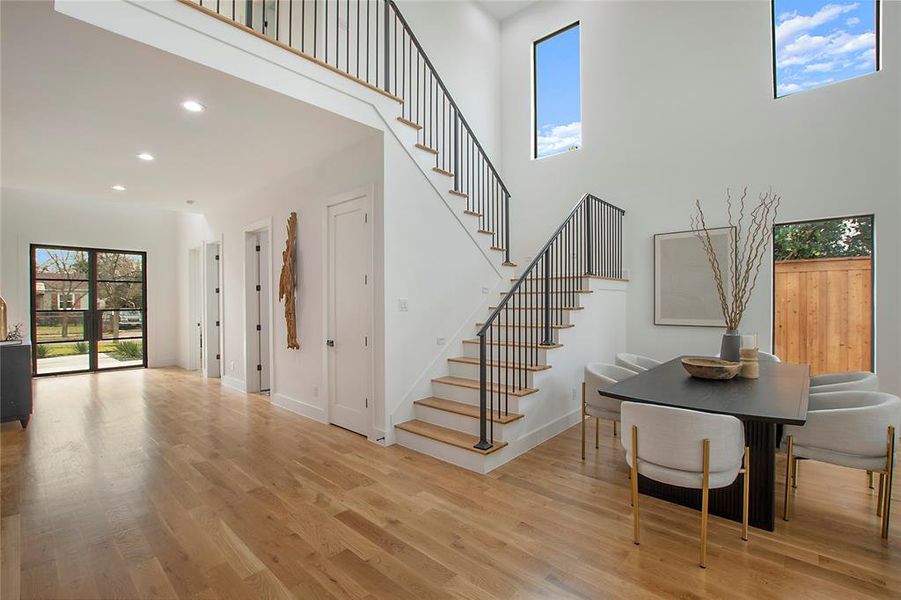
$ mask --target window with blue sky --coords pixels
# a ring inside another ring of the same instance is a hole
[[[878,69],[878,3],[872,0],[841,2],[818,0],[774,0],[773,5],[776,96],[780,97],[872,73]]]
[[[541,158],[577,149],[581,146],[580,26],[576,23],[536,42],[534,46],[534,157]]]

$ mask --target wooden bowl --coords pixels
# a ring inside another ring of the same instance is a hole
[[[704,379],[717,380],[726,380],[734,378],[739,372],[742,363],[726,361],[718,358],[708,357],[684,357],[681,361],[684,368],[691,376]]]

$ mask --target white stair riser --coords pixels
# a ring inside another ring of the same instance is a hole
[[[527,323],[531,325],[543,325],[543,316],[540,314],[536,315],[535,311],[519,311],[507,310],[499,313],[495,323],[505,324],[509,323],[512,324],[522,325]],[[551,323],[555,325],[567,325],[571,324],[571,314],[576,313],[581,311],[564,311],[552,311],[551,319]],[[479,320],[484,324],[485,320]],[[537,323],[534,321],[538,319]],[[491,311],[487,314],[490,315]]]
[[[477,436],[479,435],[480,424],[479,419],[417,404],[414,408],[414,413],[417,419],[447,428]],[[494,427],[494,439],[500,441],[508,441],[515,438],[514,430],[519,420],[506,424],[495,422]]]
[[[500,356],[506,362],[515,360],[518,362],[527,362],[531,364],[549,364],[547,361],[547,349],[541,348],[533,348],[511,347],[486,344],[486,350],[490,361]],[[464,356],[475,358],[479,358],[480,350],[480,345],[476,343],[463,342]]]
[[[485,367],[491,370],[496,381],[520,381],[518,373],[525,377],[524,384],[527,387],[533,387],[533,372],[528,370],[516,371],[511,368],[498,369],[495,367]],[[448,361],[449,370],[451,376],[464,378],[478,380],[480,376],[480,368],[478,364],[463,363],[452,361]]]
[[[479,406],[479,390],[470,388],[435,382],[432,382],[433,396],[445,399],[468,404],[475,406]],[[515,413],[524,414],[521,410],[521,404],[527,397],[521,398],[510,395],[505,408],[510,411]],[[495,391],[494,398],[495,408],[499,402],[503,403],[504,397]],[[489,391],[487,401],[491,403],[491,395]]]
[[[479,473],[487,473],[486,462],[486,456],[406,431],[397,428],[395,432],[395,439],[398,444],[416,451]],[[506,448],[496,451],[504,452]]]
[[[544,299],[543,295],[521,294],[516,294],[506,305],[512,309],[514,306],[518,308],[527,308],[541,310],[545,305]],[[583,306],[581,298],[587,294],[567,294],[551,298],[550,305],[552,308],[558,306],[579,307]],[[499,302],[503,299],[504,295],[498,295]]]
[[[512,324],[508,327],[503,325],[492,328],[492,334],[495,341],[501,341],[512,340],[519,343],[538,341],[542,339],[544,334],[543,330],[536,328],[514,327]],[[551,328],[551,341],[555,343],[559,340],[559,332],[562,330],[555,328]],[[479,328],[476,328],[476,335]]]

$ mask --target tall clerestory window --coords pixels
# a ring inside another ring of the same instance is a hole
[[[773,49],[775,92],[777,98],[879,71],[880,0],[772,0],[773,30]]]
[[[578,22],[534,42],[533,47],[533,115],[533,158],[542,158],[578,149],[582,144],[581,123],[580,37],[580,26]]]

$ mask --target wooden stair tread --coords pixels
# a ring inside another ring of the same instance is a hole
[[[489,248],[492,250],[502,251],[506,251],[506,248],[493,245]]]
[[[551,294],[563,294],[572,293],[587,294],[594,293],[593,290],[583,289],[561,289],[552,289]],[[544,291],[529,291],[517,290],[514,294],[529,295],[544,295]],[[509,291],[498,292],[501,296],[505,296]]]
[[[474,211],[468,210],[464,210],[464,214],[465,214],[478,217],[483,217],[482,213],[481,213]]]
[[[630,280],[626,278],[609,277],[589,274],[585,274],[581,275],[562,275],[552,276],[551,279],[580,279],[584,278],[611,281],[627,282]],[[525,281],[543,281],[543,277],[528,277]],[[510,281],[514,282],[519,281],[519,277],[510,278]]]
[[[495,235],[496,234],[492,231],[481,228],[479,230],[478,228],[478,233],[493,235]]]
[[[438,150],[425,145],[420,143],[416,143],[415,146],[416,148],[432,154],[436,155],[438,154]]]
[[[543,329],[544,325],[536,324],[527,325],[525,324],[505,324],[497,323],[496,326],[500,328],[512,327],[519,328],[526,328]],[[551,329],[566,329],[576,327],[572,324],[552,324]],[[483,327],[486,322],[477,322],[476,327]]]
[[[511,363],[492,361],[490,360],[485,363],[490,367],[511,368],[523,368],[529,371],[540,371],[550,369],[552,365],[540,364],[536,364],[530,365],[517,362]],[[477,358],[461,356],[446,359],[450,362],[454,362],[466,364],[479,365],[481,361]]]
[[[480,416],[480,407],[478,406],[435,397],[430,397],[414,401],[415,404],[435,409],[478,419]],[[494,411],[493,420],[498,423],[505,424],[515,421],[523,417],[523,414],[512,413],[504,414]]]
[[[513,308],[508,307],[504,310],[529,311],[542,311],[544,307],[540,306],[533,306],[531,307],[519,307]],[[560,310],[583,310],[585,307],[551,307],[551,311]],[[495,310],[498,306],[489,306],[489,310]]]
[[[485,342],[489,345],[509,347],[524,348],[553,349],[562,347],[562,344],[557,343],[549,345],[541,344],[531,344],[515,343],[503,342],[498,340],[496,341]],[[463,344],[479,344],[480,342],[478,338],[473,339],[467,339],[463,340]]]
[[[509,267],[517,267],[517,264],[510,261],[504,261],[506,262],[502,263],[502,266]]]
[[[457,190],[451,189],[453,190],[449,190],[450,194],[464,198],[468,198],[469,197],[468,193],[467,193]]]
[[[472,435],[414,419],[406,422],[394,425],[396,428],[483,455],[490,454],[506,446],[507,442],[496,441],[488,450],[481,450],[474,447],[479,440],[477,436]]]
[[[454,176],[454,173],[440,168],[438,167],[432,167],[432,170],[437,173],[447,176],[452,177]]]
[[[406,125],[411,127],[417,130],[422,130],[423,126],[419,124],[400,116],[396,117],[399,122]]]
[[[480,389],[480,382],[477,380],[451,376],[443,376],[432,380],[432,382],[478,390]],[[486,388],[495,392],[507,393],[511,396],[517,397],[521,397],[529,395],[539,390],[532,388],[526,388],[516,389],[512,387],[495,383],[492,385],[487,385]]]

